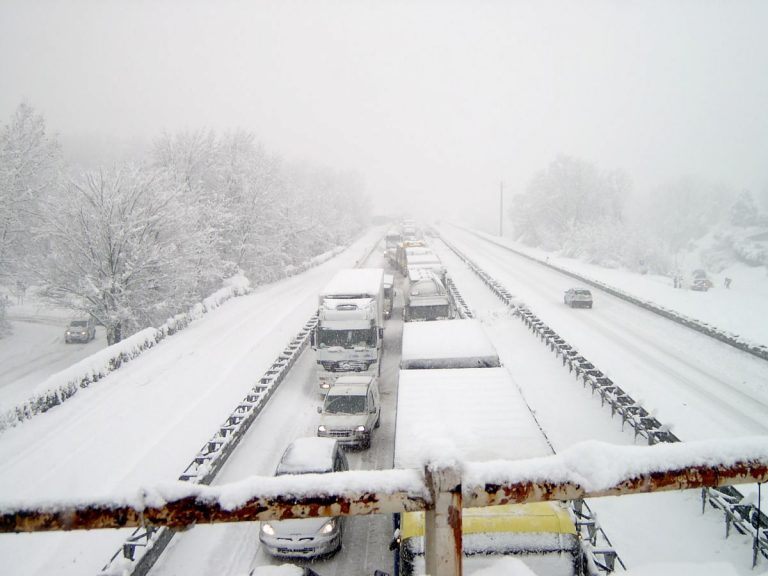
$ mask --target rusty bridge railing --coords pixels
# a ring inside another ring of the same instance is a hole
[[[425,557],[429,573],[451,576],[462,575],[462,508],[514,503],[577,499],[730,485],[768,480],[768,436],[744,439],[629,447],[590,443],[547,458],[499,463],[468,463],[415,470],[361,471],[330,474],[274,477],[254,477],[230,486],[208,486],[181,481],[145,491],[142,495],[94,502],[0,503],[0,533],[135,527],[182,529],[198,524],[346,515],[363,515],[426,510]],[[617,461],[628,463],[606,480],[603,470],[596,470],[593,462],[608,461],[615,470]]]

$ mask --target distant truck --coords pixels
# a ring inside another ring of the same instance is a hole
[[[425,455],[433,451],[430,444],[435,443],[435,452],[445,457],[447,447],[453,448],[452,456],[461,461],[481,462],[499,459],[512,460],[551,455],[552,450],[506,368],[500,366],[497,352],[480,325],[475,320],[453,320],[444,322],[405,324],[403,331],[403,357],[399,376],[395,436],[394,468],[423,469]],[[585,560],[573,516],[566,505],[553,502],[462,509],[463,572],[471,573],[486,567],[505,554],[522,559],[536,575],[572,576],[584,573]],[[423,512],[409,512],[395,516],[395,575],[425,574],[425,518]]]
[[[384,318],[388,320],[391,316],[394,304],[394,276],[391,274],[384,274],[383,284],[384,282]]]
[[[408,287],[405,293],[405,303],[403,313],[404,322],[419,321],[447,320],[455,318],[455,307],[452,299],[439,277],[428,269],[413,268],[409,270],[409,278]]]
[[[398,230],[389,230],[385,237],[385,259],[391,263],[389,264],[396,265],[396,260],[397,247],[402,241],[402,236]]]
[[[313,335],[313,346],[316,351],[318,384],[321,391],[326,392],[338,377],[344,375],[379,375],[382,350],[384,310],[384,270],[380,268],[370,269],[343,269],[337,273],[321,292],[319,299],[318,322]]]
[[[423,240],[404,240],[397,246],[395,260],[395,266],[403,275],[407,275],[407,260],[408,254],[426,254],[431,253],[431,249],[426,244]]]

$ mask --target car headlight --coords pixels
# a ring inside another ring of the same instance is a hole
[[[336,520],[335,519],[331,519],[320,528],[319,533],[322,534],[328,534],[334,531],[335,527]]]
[[[326,390],[330,388],[330,384],[325,382],[320,385],[321,390],[322,389],[326,389]]]
[[[327,430],[326,426],[322,425],[321,425],[319,426],[318,427],[318,432],[323,432],[323,433],[327,431]]]
[[[268,535],[273,536],[275,535],[275,531],[273,527],[268,523],[262,523],[261,528],[262,532],[263,532]]]
[[[366,427],[363,425],[359,426],[355,429],[358,432],[364,432],[366,431]]]

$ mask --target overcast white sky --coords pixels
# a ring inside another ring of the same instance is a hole
[[[463,207],[496,206],[500,179],[511,193],[523,189],[531,175],[561,153],[583,157],[607,169],[625,169],[640,190],[689,174],[758,192],[768,187],[768,2],[754,1],[430,2],[220,1],[0,0],[0,122],[5,123],[24,98],[46,117],[51,130],[66,136],[88,133],[131,139],[150,139],[164,130],[241,127],[253,131],[267,147],[288,157],[360,173],[380,206],[431,207],[456,199]]]

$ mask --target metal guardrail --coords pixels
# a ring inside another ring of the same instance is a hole
[[[743,351],[768,361],[768,346],[750,341],[737,334],[718,328],[707,323],[690,317],[649,301],[634,296],[603,282],[592,279],[567,269],[527,254],[470,229],[464,229],[468,232],[485,241],[500,247],[508,251],[583,282],[670,320],[688,327]]]
[[[290,342],[213,435],[198,452],[179,477],[181,481],[205,485],[210,483],[240,442],[249,428],[307,346],[312,332],[317,322],[317,315],[313,315]],[[100,575],[126,575],[143,576],[147,574],[172,539],[175,530],[165,527],[139,527],[131,534],[101,570]]]
[[[680,442],[679,438],[635,400],[541,320],[526,306],[516,302],[509,291],[451,244],[443,239],[447,246],[506,304],[515,309],[515,313],[526,325],[554,353],[585,388],[589,386],[593,395],[598,394],[602,405],[610,408],[612,417],[617,415],[621,418],[622,428],[628,423],[633,429],[636,437],[640,436],[646,439],[648,445]],[[706,509],[706,503],[723,512],[726,525],[726,538],[730,535],[731,527],[741,534],[749,536],[753,542],[753,565],[755,567],[759,554],[768,559],[768,516],[752,503],[746,502],[743,494],[733,487],[702,489],[702,508]]]
[[[473,318],[473,313],[461,294],[452,278],[446,274],[445,283],[449,294],[456,306],[458,314],[460,318]]]

